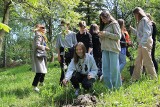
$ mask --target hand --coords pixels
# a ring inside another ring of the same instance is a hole
[[[50,48],[46,46],[45,49],[46,50],[48,50],[46,51],[50,50]]]
[[[133,45],[131,41],[127,43],[127,46],[132,46]]]
[[[89,75],[87,76],[88,80],[91,79],[91,75]]]
[[[64,86],[66,86],[68,81],[66,79],[62,79],[64,80],[62,81]]]
[[[129,26],[130,30],[134,29],[131,25]]]
[[[100,31],[98,34],[99,37],[101,38],[105,37],[104,36],[105,31]]]

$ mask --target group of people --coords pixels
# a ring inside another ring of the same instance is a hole
[[[91,25],[89,31],[86,27],[86,21],[80,21],[78,25],[79,29],[78,33],[72,32],[74,31],[69,30],[69,24],[62,20],[60,25],[61,31],[57,37],[56,45],[58,56],[58,60],[60,63],[61,70],[60,85],[67,85],[68,82],[71,81],[71,83],[75,89],[75,95],[79,95],[80,86],[80,82],[85,90],[91,90],[94,83],[97,77],[100,78],[103,74],[103,79],[105,86],[109,89],[119,89],[122,84],[121,73],[126,63],[126,54],[128,50],[127,47],[132,44],[129,36],[125,27],[125,21],[122,19],[115,20],[115,18],[107,11],[102,11],[100,15],[100,25],[94,24]],[[133,11],[133,13],[137,22],[137,26],[136,29],[130,26],[130,28],[137,37],[138,43],[138,52],[133,73],[131,79],[131,80],[135,81],[139,79],[140,77],[143,66],[144,64],[145,69],[152,79],[157,79],[157,75],[156,71],[158,71],[158,67],[156,61],[151,61],[155,59],[154,55],[155,49],[155,36],[152,40],[155,25],[142,9],[143,8],[137,7]],[[46,63],[46,51],[49,50],[47,43],[47,39],[45,35],[46,30],[44,26],[37,24],[35,31],[35,35],[33,43],[33,48],[34,52],[33,57],[33,67],[36,72],[32,85],[34,88],[34,90],[39,92],[38,84],[40,81],[40,85],[43,85],[44,77],[47,72]],[[151,51],[153,56],[151,58]]]

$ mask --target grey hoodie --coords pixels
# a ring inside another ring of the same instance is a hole
[[[81,71],[78,65],[80,61],[76,64],[74,63],[74,59],[71,60],[71,62],[68,67],[65,77],[66,80],[70,80],[74,71],[79,72],[82,74],[91,75],[92,78],[96,78],[98,70],[98,68],[97,67],[94,59],[93,56],[87,53],[86,54],[84,60],[84,62],[82,64],[82,69]]]
[[[143,46],[141,47],[146,47],[147,43],[147,42],[151,42],[151,44],[153,40],[152,39],[152,26],[148,18],[147,17],[143,17],[139,22],[138,27],[137,25],[137,29],[131,28],[132,32],[137,36],[137,40],[140,46],[141,45]]]
[[[118,23],[116,20],[112,22],[104,27],[103,31],[105,31],[105,35],[104,33],[105,37],[104,38],[100,38],[101,45],[101,49],[104,50],[111,51],[117,53],[119,53],[121,48],[120,49],[120,45],[121,31]]]

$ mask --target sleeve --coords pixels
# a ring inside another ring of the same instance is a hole
[[[91,69],[90,67],[90,72],[88,74],[89,76],[90,74],[92,78],[95,78],[97,76],[98,70],[96,63],[93,57],[93,56],[90,55],[90,60],[89,58],[90,61],[91,67],[90,65]]]
[[[77,43],[77,40],[76,33],[73,32],[73,41],[74,47]]]
[[[112,28],[110,29],[112,29],[114,33],[113,33],[106,31],[105,32],[105,36],[111,39],[115,40],[119,40],[121,37],[121,31],[119,25],[116,23],[111,25]]]
[[[152,31],[151,25],[146,21],[148,20],[142,20],[142,24],[141,22],[143,30],[141,31],[143,31],[142,34],[142,38],[140,42],[141,45],[143,46],[147,43],[148,39],[151,35]]]
[[[89,47],[92,48],[93,48],[92,37],[92,35],[88,32],[87,31],[89,38]]]
[[[79,33],[80,32],[76,33],[76,38],[78,44],[79,41]]]
[[[132,27],[130,27],[132,33],[137,36],[137,29],[136,29]]]
[[[72,59],[68,67],[67,71],[65,75],[65,78],[68,82],[71,78],[73,73],[76,69],[75,67],[74,60]]]
[[[43,37],[39,35],[37,35],[36,37],[35,35],[36,47],[36,48],[41,50],[45,50],[45,47],[47,46],[42,45],[42,43]]]

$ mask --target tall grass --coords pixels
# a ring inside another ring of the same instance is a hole
[[[71,104],[76,97],[74,94],[74,90],[70,84],[66,87],[61,87],[59,84],[60,70],[59,65],[56,61],[55,63],[50,63],[48,66],[48,73],[46,74],[45,81],[45,86],[41,87],[39,87],[40,89],[40,93],[37,93],[33,91],[32,84],[31,86],[35,73],[31,71],[31,66],[29,65],[25,65],[13,68],[4,69],[0,69],[0,107],[60,107],[65,104]],[[138,82],[132,83],[130,81],[130,77],[128,69],[127,69],[129,65],[129,61],[127,65],[126,65],[122,75],[125,79],[125,80],[122,87],[118,90],[114,91],[110,91],[105,88],[107,87],[104,87],[103,82],[96,81],[94,85],[94,88],[96,92],[96,97],[97,95],[98,99],[97,107],[151,107],[159,107],[160,105],[160,80],[156,81],[148,79],[147,76],[142,75],[142,77]],[[158,50],[156,54],[158,58],[160,56]],[[160,48],[160,45],[156,47]]]
[[[59,81],[60,71],[59,67],[54,67],[54,63],[50,64],[49,65],[48,72],[45,78],[45,86],[39,88],[41,89],[40,93],[37,93],[33,91],[31,84],[33,80],[35,73],[30,70],[30,65],[25,65],[17,67],[10,69],[1,69],[0,76],[0,106],[3,107],[60,107],[64,104],[72,103],[76,96],[74,96],[74,90],[70,84],[66,87],[62,87],[59,85]],[[149,80],[146,76],[142,76],[141,80],[137,82],[133,83],[129,83],[129,71],[128,73],[126,69],[126,75],[124,76],[128,76],[120,89],[116,91],[109,91],[104,87],[103,83],[98,81],[94,84],[94,88],[96,92],[97,96],[99,100],[97,106],[100,107],[112,107],[116,106],[125,107],[153,107],[160,104],[160,81],[155,82],[157,81]]]

